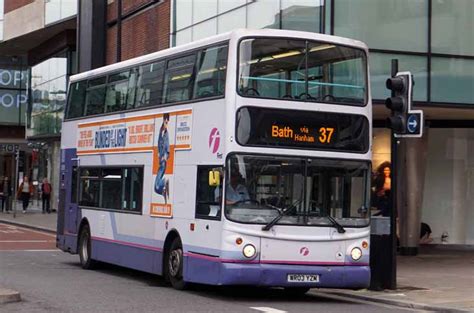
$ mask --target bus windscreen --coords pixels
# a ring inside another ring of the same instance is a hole
[[[238,90],[240,95],[247,97],[277,99],[292,101],[298,101],[355,105],[365,105],[367,101],[367,68],[366,54],[362,49],[334,44],[297,39],[267,38],[250,38],[241,41],[239,51],[239,69]]]

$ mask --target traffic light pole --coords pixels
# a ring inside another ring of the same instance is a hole
[[[392,128],[391,133],[391,185],[390,192],[391,202],[390,227],[390,244],[391,258],[388,263],[390,267],[386,270],[389,270],[389,289],[396,290],[397,261],[396,263],[397,247],[396,221],[397,213],[397,194],[398,158],[398,140],[395,136],[395,132]],[[392,59],[391,64],[391,76],[392,78],[396,76],[398,72],[398,59]],[[395,97],[395,92],[392,90],[392,97]]]

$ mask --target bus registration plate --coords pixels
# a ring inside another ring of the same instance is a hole
[[[287,281],[290,282],[294,282],[298,283],[298,282],[302,283],[311,282],[319,282],[319,275],[309,274],[288,274],[287,277]]]

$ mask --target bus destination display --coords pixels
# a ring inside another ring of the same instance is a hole
[[[369,128],[367,119],[361,115],[323,112],[308,112],[250,107],[246,107],[239,110],[237,116],[237,140],[241,145],[254,146],[292,147],[326,150],[343,151],[363,153],[368,150],[369,142]]]
[[[291,126],[287,126],[279,124],[273,124],[271,127],[271,136],[274,138],[286,139],[290,141],[298,142],[315,143],[317,139],[321,144],[330,144],[334,133],[335,127],[320,127],[319,130],[309,128],[311,127],[303,126],[295,129]],[[314,132],[317,131],[317,133]]]

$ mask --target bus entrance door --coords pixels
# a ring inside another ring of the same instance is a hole
[[[70,196],[66,198],[70,201],[66,201],[65,220],[66,228],[68,233],[72,234],[76,234],[78,230],[78,216],[79,212],[78,207],[78,181],[79,177],[78,172],[78,159],[72,159],[68,167],[67,172],[71,174],[67,176],[70,179],[66,182],[70,184],[71,188],[69,188],[70,192]]]

